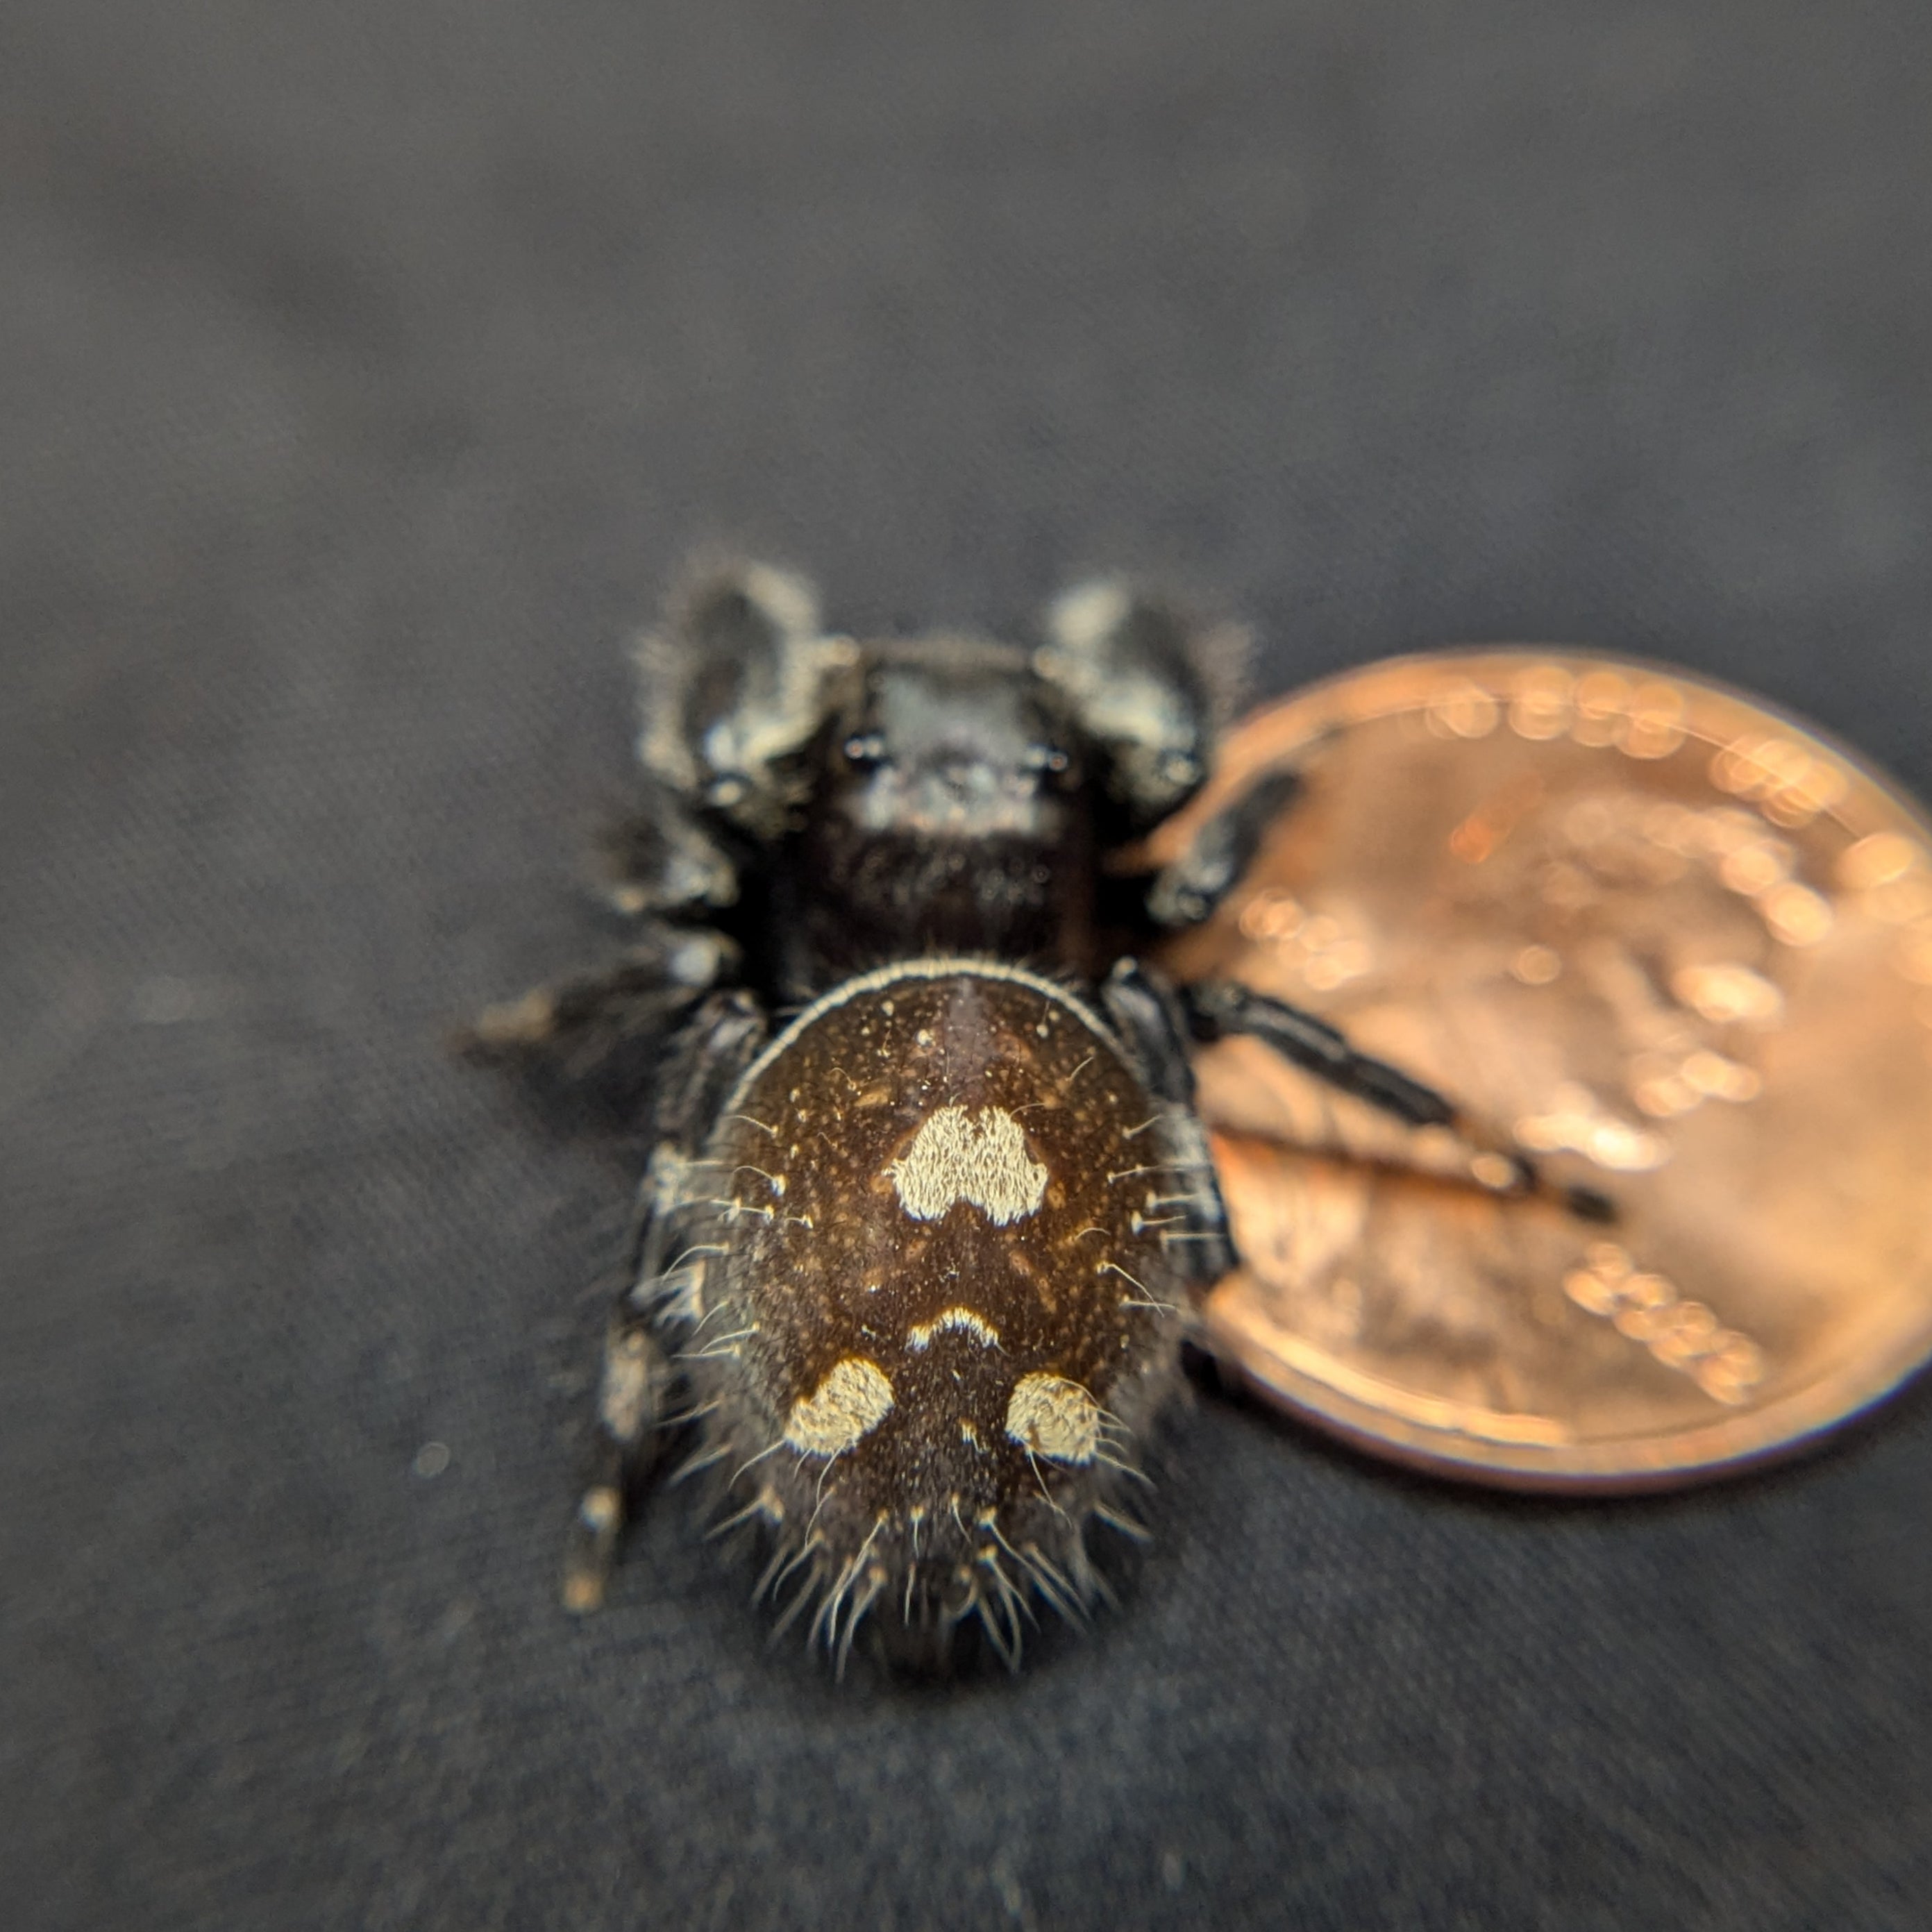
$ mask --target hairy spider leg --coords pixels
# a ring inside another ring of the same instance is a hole
[[[1358,1051],[1339,1029],[1300,1008],[1230,981],[1210,981],[1182,988],[1179,994],[1194,1037],[1202,1042],[1243,1034],[1259,1040],[1341,1092],[1361,1099],[1411,1126],[1447,1128],[1475,1150],[1468,1164],[1470,1178],[1489,1192],[1506,1195],[1538,1195],[1554,1199],[1580,1218],[1602,1222],[1616,1219],[1615,1204],[1594,1189],[1550,1182],[1533,1159],[1504,1133],[1472,1116],[1435,1089],[1389,1063]]]
[[[647,1471],[663,1431],[674,1422],[666,1404],[678,1378],[658,1332],[666,1322],[688,1317],[688,1269],[698,1258],[679,1242],[679,1210],[710,1190],[697,1175],[696,1150],[723,1098],[763,1046],[770,1028],[762,1010],[748,994],[713,994],[698,1010],[672,1053],[670,1098],[659,1116],[665,1131],[640,1189],[632,1244],[632,1266],[606,1331],[596,1420],[580,1498],[566,1538],[562,1596],[566,1609],[582,1614],[601,1606],[629,1502]]]
[[[1110,1178],[1124,1184],[1148,1171],[1172,1172],[1186,1191],[1162,1199],[1162,1206],[1174,1210],[1182,1239],[1178,1249],[1163,1243],[1181,1280],[1192,1288],[1209,1287],[1234,1267],[1235,1259],[1204,1130],[1194,1110],[1194,1080],[1190,1062],[1185,1010],[1174,989],[1136,960],[1118,962],[1100,988],[1101,1004],[1138,1064],[1138,1070],[1160,1111],[1151,1124],[1159,1141],[1159,1160],[1148,1169],[1130,1168]]]
[[[478,1063],[514,1067],[535,1094],[557,1112],[634,1126],[652,1091],[659,1045],[736,965],[738,949],[725,934],[705,928],[680,929],[656,918],[646,921],[624,955],[602,968],[487,1010],[452,1042],[464,1057]]]

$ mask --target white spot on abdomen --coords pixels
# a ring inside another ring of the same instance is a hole
[[[874,1361],[855,1355],[842,1359],[830,1370],[812,1394],[795,1402],[788,1420],[784,1439],[806,1454],[836,1456],[855,1444],[882,1420],[893,1406],[893,1390],[889,1378]]]
[[[1081,1463],[1093,1461],[1098,1444],[1099,1409],[1092,1396],[1078,1384],[1049,1373],[1036,1371],[1024,1376],[1015,1384],[1004,1424],[1009,1437],[1033,1451],[1060,1461]]]
[[[961,1305],[947,1308],[928,1322],[915,1324],[908,1329],[906,1339],[908,1347],[915,1351],[924,1351],[937,1335],[948,1331],[959,1331],[974,1336],[983,1346],[997,1347],[1000,1341],[998,1330],[976,1312]]]
[[[970,1117],[964,1108],[955,1106],[940,1108],[925,1121],[904,1155],[888,1168],[905,1212],[918,1220],[938,1220],[959,1199],[978,1205],[996,1223],[1005,1225],[1037,1211],[1044,1195],[1048,1170],[1030,1156],[1019,1125],[1010,1114],[999,1107],[982,1108]]]

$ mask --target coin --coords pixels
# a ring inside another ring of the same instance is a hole
[[[1209,1345],[1269,1399],[1377,1452],[1468,1478],[1520,1486],[1638,1488],[1686,1481],[1802,1444],[1890,1392],[1932,1354],[1932,836],[1920,811],[1866,765],[1760,703],[1667,669],[1567,652],[1502,650],[1402,658],[1340,676],[1252,715],[1232,734],[1213,784],[1150,845],[1156,861],[1175,856],[1208,815],[1284,767],[1305,782],[1216,916],[1171,945],[1163,963],[1183,980],[1224,975],[1317,1012],[1528,1149],[1551,1178],[1609,1196],[1615,1218],[1595,1225],[1550,1198],[1505,1198],[1470,1184],[1470,1153],[1438,1128],[1417,1133],[1321,1086],[1251,1040],[1223,1040],[1198,1056],[1200,1094],[1242,1264],[1204,1304]]]

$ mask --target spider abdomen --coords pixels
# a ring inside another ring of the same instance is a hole
[[[1132,1464],[1132,1443],[1168,1388],[1178,1348],[1181,1276],[1169,1254],[1190,1182],[1176,1167],[1168,1118],[1107,1024],[1065,988],[1025,970],[985,962],[925,959],[854,979],[810,1006],[747,1070],[686,1180],[680,1231],[703,1261],[674,1310],[689,1326],[684,1346],[734,1504],[776,1531],[775,1573],[796,1574],[800,1604],[815,1600],[826,1640],[838,1645],[876,1604],[881,1621],[937,1634],[976,1610],[1001,1649],[1016,1642],[1018,1597],[1030,1587],[1069,1610],[1082,1607],[1093,1586],[1080,1532]]]

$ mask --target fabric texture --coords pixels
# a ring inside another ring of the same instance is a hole
[[[1398,650],[1451,640],[1564,640],[1678,662],[1792,705],[1932,790],[1930,18],[1914,4],[1552,5],[1524,0],[653,7],[592,0],[140,8],[117,0],[16,0],[0,32],[0,1882],[12,1928],[1091,1927],[1912,1928],[1932,1923],[1932,1409],[1922,1389],[1799,1465],[1684,1496],[1606,1505],[1511,1501],[1400,1476],[1237,1402],[1200,1399],[1164,1448],[1152,1544],[1120,1609],[1012,1680],[914,1692],[775,1648],[676,1490],[636,1526],[604,1615],[573,1624],[554,1600],[560,1536],[630,1172],[542,1133],[506,1090],[442,1055],[447,1025],[607,946],[573,884],[587,832],[626,784],[631,701],[622,644],[694,544],[728,541],[812,572],[846,625],[1019,624],[1081,570],[1123,564],[1252,619],[1258,692]]]

